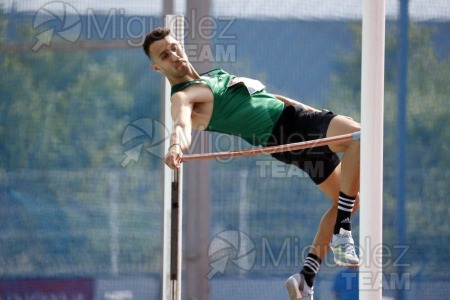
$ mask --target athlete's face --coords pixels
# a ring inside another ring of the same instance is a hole
[[[163,39],[159,40],[152,43],[150,47],[150,51],[152,60],[151,66],[154,70],[163,74],[167,77],[180,77],[185,75],[189,70],[189,65],[187,56],[179,42],[170,36],[167,36]]]

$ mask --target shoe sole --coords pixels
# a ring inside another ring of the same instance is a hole
[[[299,289],[299,285],[300,283],[292,276],[285,282],[285,286],[288,292],[289,298],[291,300],[297,300],[301,299],[306,300],[311,300],[313,299],[313,295],[308,295],[310,296],[303,297],[300,290]]]
[[[286,281],[285,286],[288,292],[289,298],[291,300],[296,300],[301,299],[300,291],[296,287],[299,283],[292,277],[291,277]]]
[[[334,259],[336,260],[334,260],[337,265],[344,267],[350,267],[355,268],[359,267],[359,261],[358,263],[354,263],[344,262]]]
[[[358,261],[357,263],[347,262],[338,259],[340,258],[336,257],[334,248],[330,245],[333,253],[335,263],[340,266],[347,267],[359,267],[360,262]]]

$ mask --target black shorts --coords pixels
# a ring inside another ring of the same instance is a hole
[[[331,112],[327,111],[310,112],[305,110],[300,106],[286,106],[282,114],[274,127],[272,134],[268,139],[267,146],[274,146],[278,145],[302,142],[326,137],[326,133],[330,122],[336,115]],[[340,163],[339,157],[326,146],[321,146],[313,148],[270,154],[276,159],[285,163],[294,165],[306,172],[317,185],[325,181]]]

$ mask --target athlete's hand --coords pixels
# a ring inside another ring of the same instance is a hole
[[[181,165],[183,154],[181,147],[179,144],[175,144],[171,146],[170,146],[167,153],[165,157],[165,164],[172,169],[177,169],[181,167]]]

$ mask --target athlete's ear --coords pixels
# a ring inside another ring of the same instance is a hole
[[[153,70],[157,72],[161,72],[161,70],[156,64],[152,63],[151,62],[150,66]]]

